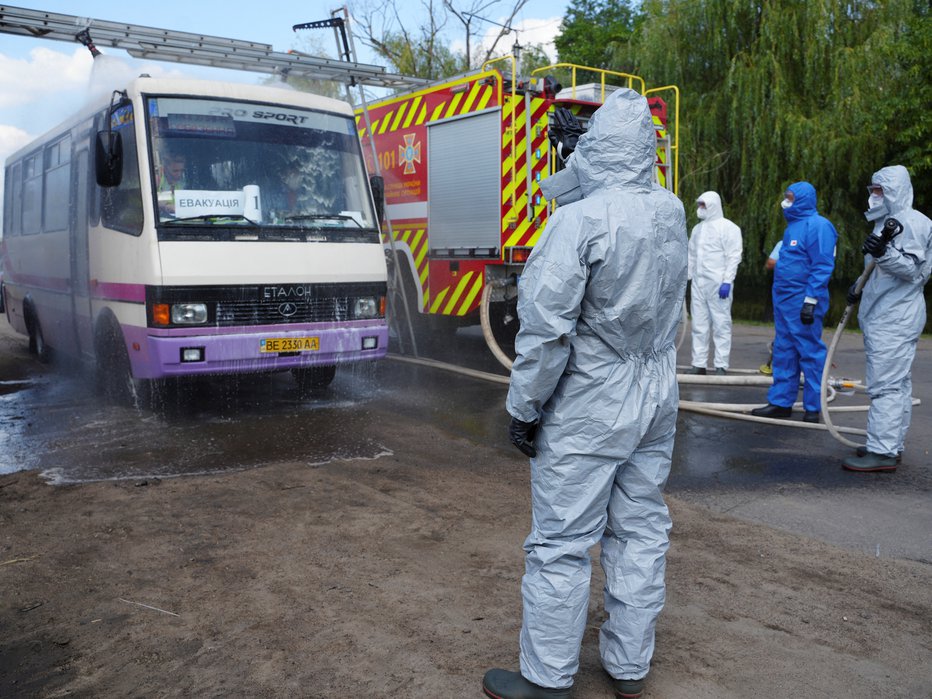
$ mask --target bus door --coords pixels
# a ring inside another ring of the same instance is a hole
[[[89,157],[87,148],[82,148],[76,152],[73,162],[71,201],[71,282],[72,315],[76,345],[80,353],[87,355],[93,353],[93,326],[89,291],[88,200],[92,189],[89,185]]]

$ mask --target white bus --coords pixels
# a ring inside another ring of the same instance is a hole
[[[5,168],[1,297],[10,325],[29,338],[30,350],[46,361],[54,348],[94,360],[107,387],[132,396],[153,379],[205,374],[232,374],[292,369],[300,386],[326,387],[338,364],[385,357],[388,337],[385,311],[387,275],[379,228],[383,193],[379,178],[368,181],[351,107],[340,101],[279,88],[141,76],[102,104],[83,112],[9,157]]]

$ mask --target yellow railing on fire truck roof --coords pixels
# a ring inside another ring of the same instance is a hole
[[[669,146],[673,153],[673,193],[678,195],[679,180],[678,176],[679,112],[680,96],[678,86],[670,85],[646,90],[646,82],[640,76],[609,70],[567,63],[558,63],[532,70],[531,76],[558,68],[571,69],[571,98],[576,99],[577,71],[584,71],[598,74],[600,78],[601,92],[601,102],[605,101],[606,75],[627,80],[627,87],[634,89],[634,81],[641,83],[639,92],[645,96],[662,91],[673,91],[675,99],[674,110],[674,134],[673,141]]]
[[[577,79],[576,81],[577,70],[599,74],[601,86],[601,102],[605,99],[606,76],[620,77],[627,80],[627,87],[634,89],[633,85],[634,81],[638,81],[641,86],[639,92],[645,95],[646,84],[643,78],[635,75],[603,69],[596,68],[567,63],[558,63],[536,69],[530,73],[533,75],[559,68],[567,68],[571,70],[571,81],[572,99],[576,98],[576,93]]]

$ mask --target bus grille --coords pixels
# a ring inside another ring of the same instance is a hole
[[[298,323],[336,322],[351,320],[350,311],[355,302],[355,297],[340,297],[305,299],[293,302],[281,303],[264,300],[228,300],[218,302],[216,306],[216,324],[220,326],[255,325]]]

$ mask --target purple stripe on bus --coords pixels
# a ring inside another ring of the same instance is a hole
[[[90,286],[91,286],[91,296],[96,299],[121,301],[137,303],[145,303],[145,285],[139,284],[108,282],[100,282],[92,279]]]

